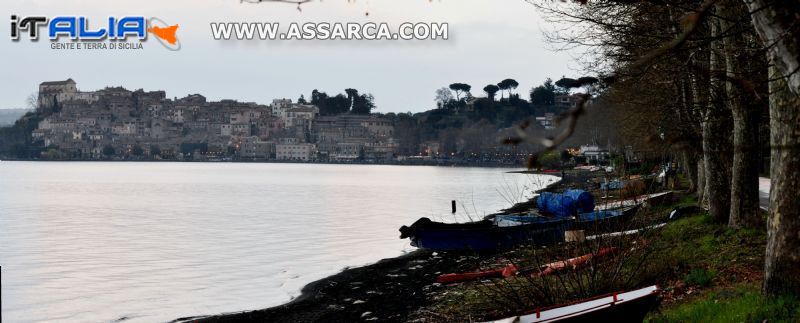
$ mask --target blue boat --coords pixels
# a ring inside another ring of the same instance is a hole
[[[410,238],[412,246],[434,250],[463,250],[482,251],[510,249],[520,245],[548,245],[564,241],[564,232],[573,225],[573,219],[550,219],[544,218],[534,222],[511,226],[497,226],[493,220],[487,220],[465,223],[447,223],[435,222],[427,218],[421,218],[410,226],[404,226],[400,228],[401,238]]]
[[[537,199],[538,212],[534,211],[527,215],[505,214],[491,215],[481,221],[462,223],[448,223],[436,222],[426,218],[421,218],[411,225],[400,227],[401,238],[410,238],[412,246],[436,250],[467,250],[480,251],[509,249],[519,245],[547,245],[564,241],[564,233],[568,230],[593,228],[609,228],[610,224],[619,223],[633,213],[634,207],[623,209],[595,211],[595,202],[590,193],[582,190],[568,190],[563,193],[544,192]]]

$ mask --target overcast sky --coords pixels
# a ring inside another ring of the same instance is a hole
[[[52,50],[49,41],[30,42],[24,37],[18,42],[11,42],[8,22],[0,23],[0,30],[6,35],[0,46],[2,70],[6,77],[0,90],[0,108],[24,107],[26,95],[36,91],[40,81],[73,78],[82,91],[120,85],[129,89],[166,90],[168,97],[181,97],[193,93],[200,93],[213,100],[230,99],[268,103],[274,98],[296,98],[315,89],[334,94],[350,87],[375,95],[378,112],[416,112],[434,108],[434,90],[454,82],[463,82],[473,85],[473,95],[483,95],[482,87],[506,78],[514,78],[521,84],[517,90],[525,98],[531,87],[539,84],[546,78],[572,74],[575,66],[568,54],[552,52],[543,40],[542,30],[548,28],[532,6],[521,0],[350,0],[317,0],[302,6],[302,12],[292,5],[275,3],[267,4],[241,3],[237,0],[2,0],[0,6],[4,15],[32,16],[83,15],[99,26],[110,16],[140,15],[159,18],[170,24],[180,24],[177,34],[183,48],[178,52],[167,51],[151,36],[142,50]],[[284,26],[291,22],[386,22],[394,26],[404,22],[449,22],[450,40],[399,41],[217,41],[211,37],[209,22],[279,22]]]

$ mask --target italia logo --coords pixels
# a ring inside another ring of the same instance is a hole
[[[108,17],[106,21],[96,27],[91,27],[87,18],[82,16],[58,16],[51,18],[40,16],[19,17],[11,14],[11,39],[18,42],[21,35],[26,32],[29,39],[36,41],[40,38],[40,30],[45,29],[47,38],[54,42],[62,38],[67,38],[74,41],[93,41],[106,40],[125,41],[133,39],[141,42],[147,40],[148,34],[153,34],[161,45],[170,50],[175,51],[181,49],[181,44],[176,35],[179,25],[170,25],[158,18],[154,17],[147,18],[142,16]]]

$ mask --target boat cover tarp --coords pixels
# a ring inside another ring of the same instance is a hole
[[[591,194],[585,191],[576,189],[571,189],[561,193],[543,192],[537,199],[536,204],[539,211],[545,214],[549,214],[556,217],[567,217],[576,215],[582,213],[593,212],[595,205],[594,199]]]
[[[586,213],[582,213],[578,216],[580,221],[599,221],[605,219],[621,216],[624,212],[621,210],[600,210]]]
[[[550,218],[539,216],[522,216],[514,215],[502,214],[494,217],[494,222],[497,226],[502,227],[521,225],[531,223],[543,223],[553,220]]]
[[[602,191],[603,190],[616,190],[621,189],[623,188],[625,183],[619,180],[613,180],[613,181],[601,183],[600,187]]]

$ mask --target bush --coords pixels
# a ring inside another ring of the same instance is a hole
[[[561,158],[559,152],[555,151],[549,151],[539,156],[538,161],[541,166],[545,168],[552,169],[559,167],[561,163]]]
[[[631,180],[633,181],[626,182],[624,186],[620,191],[620,196],[623,198],[630,198],[638,196],[645,193],[647,186],[643,181],[639,180]]]
[[[687,284],[702,287],[708,287],[715,276],[715,272],[708,270],[700,268],[695,268],[690,273],[685,276],[684,280]]]

